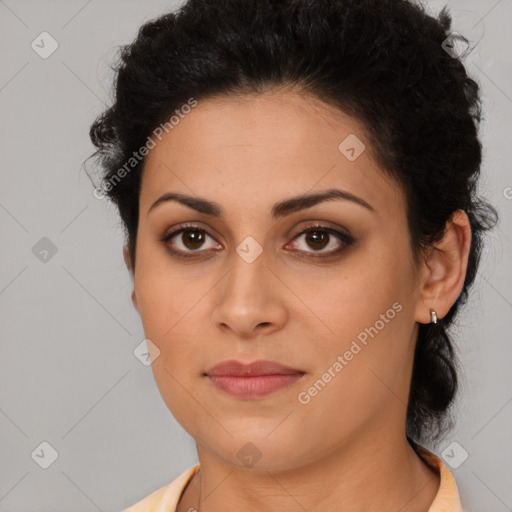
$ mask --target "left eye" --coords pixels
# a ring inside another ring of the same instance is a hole
[[[318,252],[322,254],[326,253],[329,255],[335,254],[344,249],[344,247],[349,245],[354,241],[351,237],[334,229],[324,226],[314,226],[308,228],[297,235],[294,239],[295,240],[301,237],[304,237],[305,244],[314,249],[313,253]],[[335,243],[333,248],[330,250],[324,250],[328,245],[332,245],[332,239],[334,238],[338,239],[338,247]]]
[[[313,248],[313,251],[309,251],[299,248],[299,252],[303,252],[310,253],[315,258],[317,253],[331,255],[339,252],[352,243],[353,239],[348,235],[326,226],[311,226],[294,236],[292,243],[297,246],[295,241],[301,237],[305,237],[304,239],[309,248]],[[207,237],[214,239],[205,229],[190,225],[186,225],[165,235],[160,241],[169,247],[170,251],[178,257],[189,257],[189,254],[195,252],[202,252],[200,248],[217,250],[223,246],[213,244],[208,248],[203,247]],[[332,245],[332,238],[338,239],[338,247],[328,250],[324,250],[328,245]],[[178,244],[168,243],[177,237]]]

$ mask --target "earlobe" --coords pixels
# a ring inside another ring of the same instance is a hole
[[[446,224],[444,236],[440,241],[435,243],[425,258],[424,267],[426,276],[421,289],[421,296],[417,306],[416,317],[417,322],[427,324],[432,321],[431,308],[435,311],[438,318],[442,319],[448,312],[461,293],[465,279],[471,243],[471,228],[468,216],[463,210],[456,210]]]
[[[133,278],[134,274],[133,267],[129,253],[129,252],[127,245],[123,246],[123,256],[126,266],[129,271],[133,281]],[[131,295],[131,299],[134,307],[138,312],[138,307],[137,298],[135,293],[135,289],[133,289]]]
[[[129,256],[129,251],[127,245],[124,245],[123,248],[123,257],[125,264],[127,268],[133,276],[133,273],[130,255]]]
[[[137,298],[135,292],[135,290],[133,290],[131,295],[131,299],[134,307],[138,312],[138,305]]]

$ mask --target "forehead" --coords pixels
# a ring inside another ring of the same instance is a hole
[[[155,147],[149,151],[145,162],[140,199],[141,212],[146,211],[159,196],[170,191],[210,198],[236,212],[243,212],[250,204],[252,208],[262,208],[288,197],[333,188],[339,188],[361,196],[377,210],[382,211],[404,207],[402,194],[398,187],[378,166],[372,156],[373,150],[362,125],[359,121],[309,95],[281,91],[248,96],[220,96],[201,100],[170,129],[162,134]]]

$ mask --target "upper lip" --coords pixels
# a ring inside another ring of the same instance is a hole
[[[210,376],[252,376],[275,375],[285,375],[303,373],[302,371],[285,366],[273,361],[261,360],[255,361],[249,364],[245,364],[235,360],[229,360],[220,363],[207,370],[206,374]]]

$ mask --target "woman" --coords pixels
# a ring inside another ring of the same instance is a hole
[[[189,0],[180,9],[143,25],[134,43],[123,48],[116,71],[115,102],[91,127],[91,137],[104,172],[100,192],[117,204],[126,232],[125,261],[134,281],[132,300],[142,319],[156,383],[169,410],[196,442],[199,464],[125,510],[144,511],[318,510],[427,512],[462,510],[455,481],[447,466],[426,447],[448,431],[450,408],[457,390],[457,363],[448,330],[476,275],[483,234],[496,220],[495,210],[475,195],[482,154],[477,129],[480,118],[479,91],[449,42],[451,18],[444,9],[437,20],[407,0]]]

